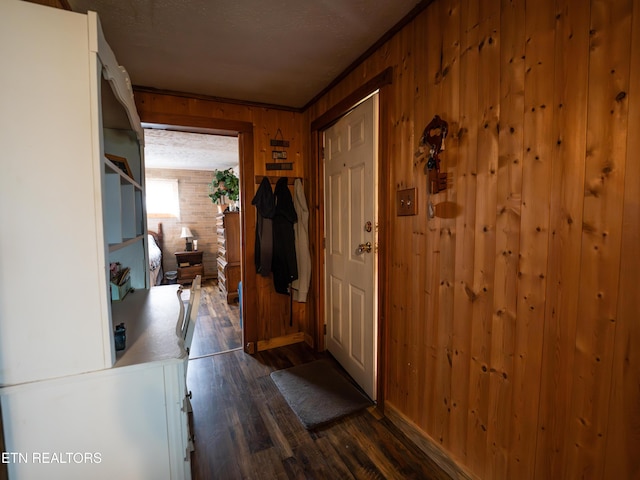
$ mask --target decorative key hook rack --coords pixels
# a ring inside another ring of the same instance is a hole
[[[424,129],[420,142],[420,148],[428,148],[429,151],[427,163],[425,167],[425,172],[428,176],[428,185],[430,194],[436,194],[447,189],[447,172],[440,172],[440,167],[441,161],[439,157],[440,153],[445,150],[444,141],[448,132],[448,123],[442,119],[436,114],[429,124]]]

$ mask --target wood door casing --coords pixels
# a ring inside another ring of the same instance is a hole
[[[377,324],[376,293],[376,209],[376,178],[378,97],[374,95],[359,105],[324,132],[325,144],[325,227],[326,245],[325,250],[326,266],[325,277],[327,337],[326,341],[329,350],[371,398],[376,399]],[[366,244],[369,250],[361,249]]]
[[[145,103],[139,103],[138,108],[142,122],[146,125],[155,125],[182,130],[220,134],[224,133],[238,136],[240,164],[240,187],[241,205],[250,205],[254,192],[254,147],[253,124],[249,122],[226,119],[202,117],[181,114],[158,112],[143,108]],[[244,208],[241,217],[240,237],[241,245],[241,276],[244,291],[256,291],[256,275],[254,261],[255,227],[256,214],[254,208]],[[253,353],[258,340],[257,298],[253,295],[243,295],[243,345],[247,353]]]

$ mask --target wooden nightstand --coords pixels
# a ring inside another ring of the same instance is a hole
[[[203,252],[199,250],[197,251],[187,251],[175,252],[177,267],[177,279],[178,283],[186,283],[190,282],[198,275],[204,276],[204,267],[202,261]]]

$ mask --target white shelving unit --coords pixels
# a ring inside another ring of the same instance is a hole
[[[114,251],[127,245],[133,240],[142,241],[144,232],[142,200],[143,190],[141,186],[119,170],[110,161],[105,160],[105,181],[104,190],[105,204],[110,205],[105,214],[105,229],[110,250]]]
[[[96,13],[80,14],[16,0],[1,0],[0,5],[0,140],[3,150],[3,171],[0,177],[0,321],[0,398],[6,451],[25,453],[29,461],[7,464],[11,479],[52,478],[102,478],[173,479],[190,478],[189,440],[185,391],[186,352],[175,333],[181,306],[174,286],[149,287],[146,217],[144,201],[144,139],[128,75],[118,63],[104,37]],[[111,303],[109,268],[111,261],[130,268],[133,291],[118,303]],[[33,456],[43,452],[98,453],[101,462],[36,463]],[[127,326],[127,350],[115,352],[113,327],[122,322]],[[131,175],[120,169],[106,154],[126,159]]]

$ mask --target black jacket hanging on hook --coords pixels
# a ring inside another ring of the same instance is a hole
[[[273,249],[272,268],[275,290],[279,293],[289,295],[289,284],[298,278],[294,230],[293,225],[297,222],[297,218],[291,193],[288,187],[288,182],[286,177],[282,177],[277,182],[274,190],[275,202],[275,214],[273,218]]]
[[[255,259],[256,271],[263,276],[267,277],[271,274],[273,243],[273,235],[272,222],[275,212],[275,198],[268,177],[263,177],[259,187],[251,203],[256,206],[257,211],[255,249]]]

